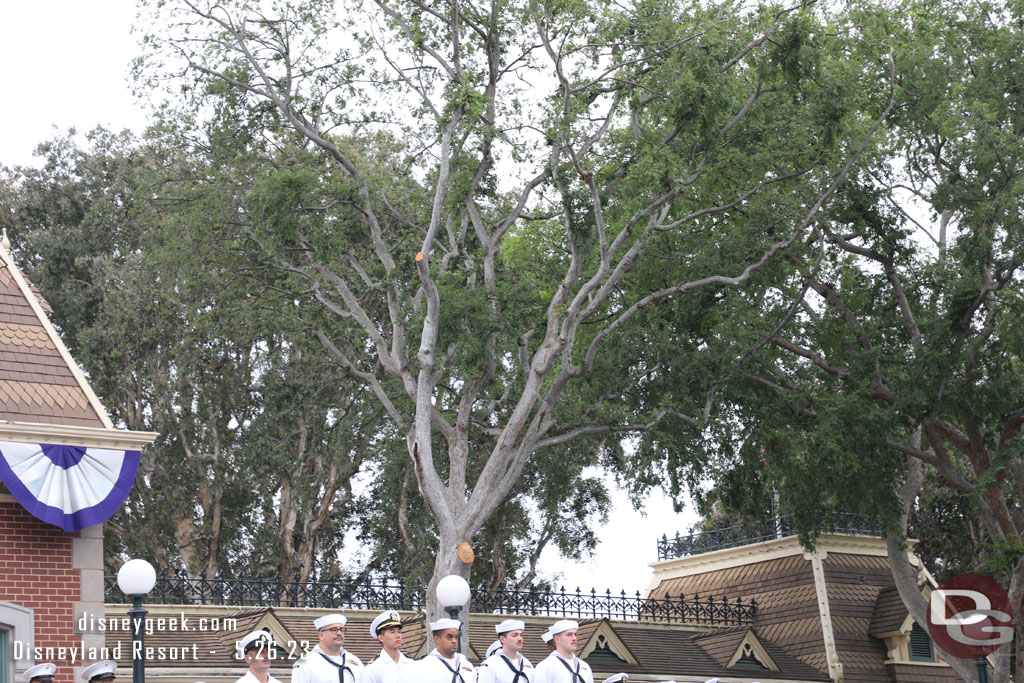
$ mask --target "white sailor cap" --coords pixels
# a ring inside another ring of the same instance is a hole
[[[616,683],[628,681],[628,673],[619,673],[605,679],[604,683]]]
[[[457,629],[461,627],[461,622],[457,620],[449,618],[443,618],[434,622],[430,622],[429,626],[432,631],[437,631],[449,629]]]
[[[549,631],[553,636],[567,630],[577,630],[579,626],[578,622],[573,620],[560,620],[551,625]]]
[[[400,614],[395,611],[387,611],[379,614],[372,622],[370,628],[371,637],[376,638],[381,631],[395,626],[402,627]]]
[[[339,624],[344,627],[347,623],[347,618],[341,614],[330,614],[321,617],[314,620],[313,624],[316,629],[320,630],[333,624]]]
[[[717,678],[712,678],[705,682],[706,683],[720,683],[720,679],[716,677]]]
[[[523,621],[515,619],[506,619],[495,626],[496,633],[500,635],[514,630],[525,630],[525,624]]]
[[[56,672],[57,668],[53,663],[42,663],[25,669],[24,676],[27,681],[38,680],[47,681],[52,680]]]
[[[551,639],[552,641],[553,636],[549,630],[546,631],[541,634],[541,636],[542,640],[546,643],[550,643]]]
[[[490,657],[502,647],[500,640],[496,640],[486,649],[485,659]]]
[[[101,680],[105,678],[114,678],[117,667],[117,663],[113,660],[101,660],[87,667],[82,671],[81,678],[86,681],[90,681],[94,679]]]
[[[239,641],[236,648],[239,660],[245,657],[246,652],[254,649],[274,647],[275,644],[269,631],[265,630],[257,630],[246,635]],[[258,642],[262,640],[266,642]]]

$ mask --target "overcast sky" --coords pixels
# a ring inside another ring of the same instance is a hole
[[[129,92],[127,77],[130,61],[137,53],[135,37],[129,33],[135,12],[133,0],[104,0],[100,2],[84,2],[80,0],[35,0],[31,2],[5,2],[0,10],[0,63],[4,64],[5,102],[0,114],[0,165],[37,164],[30,155],[36,145],[54,135],[54,125],[63,130],[73,126],[83,132],[100,124],[118,130],[125,128],[142,130],[146,116]]]
[[[133,0],[105,0],[96,3],[77,0],[36,0],[32,2],[6,2],[0,13],[0,63],[5,64],[5,105],[0,111],[0,165],[38,165],[39,161],[31,156],[35,145],[54,136],[56,127],[62,131],[72,126],[83,132],[100,125],[116,130],[128,128],[141,132],[145,125],[145,111],[129,92],[128,79],[130,61],[137,55],[136,37],[129,32],[135,15]],[[656,560],[656,539],[691,525],[695,516],[691,513],[675,516],[667,499],[656,491],[644,505],[644,514],[634,511],[623,493],[616,491],[610,523],[598,531],[602,542],[592,562],[567,563],[551,548],[541,557],[541,569],[546,575],[562,574],[562,583],[568,590],[581,589],[644,591],[652,573],[647,564]]]

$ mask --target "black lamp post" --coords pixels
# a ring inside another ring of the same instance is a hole
[[[132,607],[128,613],[133,625],[132,648],[132,675],[133,683],[145,683],[144,621],[147,611],[143,606],[146,595],[154,588],[157,574],[151,564],[141,559],[133,559],[122,565],[117,575],[117,584],[124,594],[132,599]]]

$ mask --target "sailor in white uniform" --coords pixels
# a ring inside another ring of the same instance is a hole
[[[403,683],[410,674],[414,661],[401,652],[402,638],[402,625],[400,615],[394,611],[380,613],[371,623],[370,634],[382,644],[382,651],[364,667],[362,683]]]
[[[103,660],[94,663],[88,666],[82,671],[81,678],[90,683],[110,683],[115,680],[116,676],[117,663],[113,660]]]
[[[458,651],[459,631],[461,624],[458,620],[444,618],[429,624],[436,647],[425,657],[417,662],[409,680],[414,683],[475,683],[475,672],[468,659]]]
[[[94,663],[83,670],[81,676],[82,679],[90,683],[112,683],[115,679],[117,664],[115,660],[103,660]]]
[[[30,682],[49,683],[53,681],[57,668],[53,663],[43,663],[27,668],[24,672],[25,679]]]
[[[531,683],[534,671],[533,665],[521,652],[523,645],[523,633],[525,626],[523,620],[507,619],[495,626],[501,648],[489,655],[478,668],[477,683]]]
[[[364,667],[360,659],[354,654],[344,649],[346,617],[340,614],[330,614],[317,619],[313,622],[318,631],[318,645],[304,655],[292,668],[291,683],[360,683]]]
[[[532,683],[594,683],[593,674],[589,665],[575,656],[577,641],[578,622],[570,620],[560,620],[551,626],[548,631],[553,635],[554,651],[536,666]]]
[[[236,683],[279,683],[281,682],[270,674],[271,664],[274,658],[276,645],[268,631],[259,630],[250,633],[245,636],[237,643],[236,650],[239,659],[244,659],[248,667],[247,673],[236,681]]]

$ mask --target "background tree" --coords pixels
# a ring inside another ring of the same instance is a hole
[[[180,141],[159,127],[145,141],[96,129],[80,148],[71,132],[39,147],[46,160],[41,169],[5,169],[2,219],[12,238],[19,263],[55,306],[54,321],[115,420],[131,428],[159,431],[162,437],[144,453],[140,479],[125,507],[108,523],[107,558],[115,564],[119,554],[150,556],[164,569],[210,574],[240,572],[308,577],[318,561],[323,572],[339,573],[335,557],[342,537],[337,530],[351,515],[349,482],[368,453],[366,433],[375,419],[332,363],[326,364],[322,346],[280,313],[280,295],[275,300],[275,315],[269,318],[263,305],[277,289],[260,279],[239,277],[240,266],[209,241],[209,232],[188,229],[200,218],[206,222],[229,221],[236,209],[229,176],[240,169],[214,168],[195,155],[182,155]],[[218,183],[195,182],[215,175]]]

